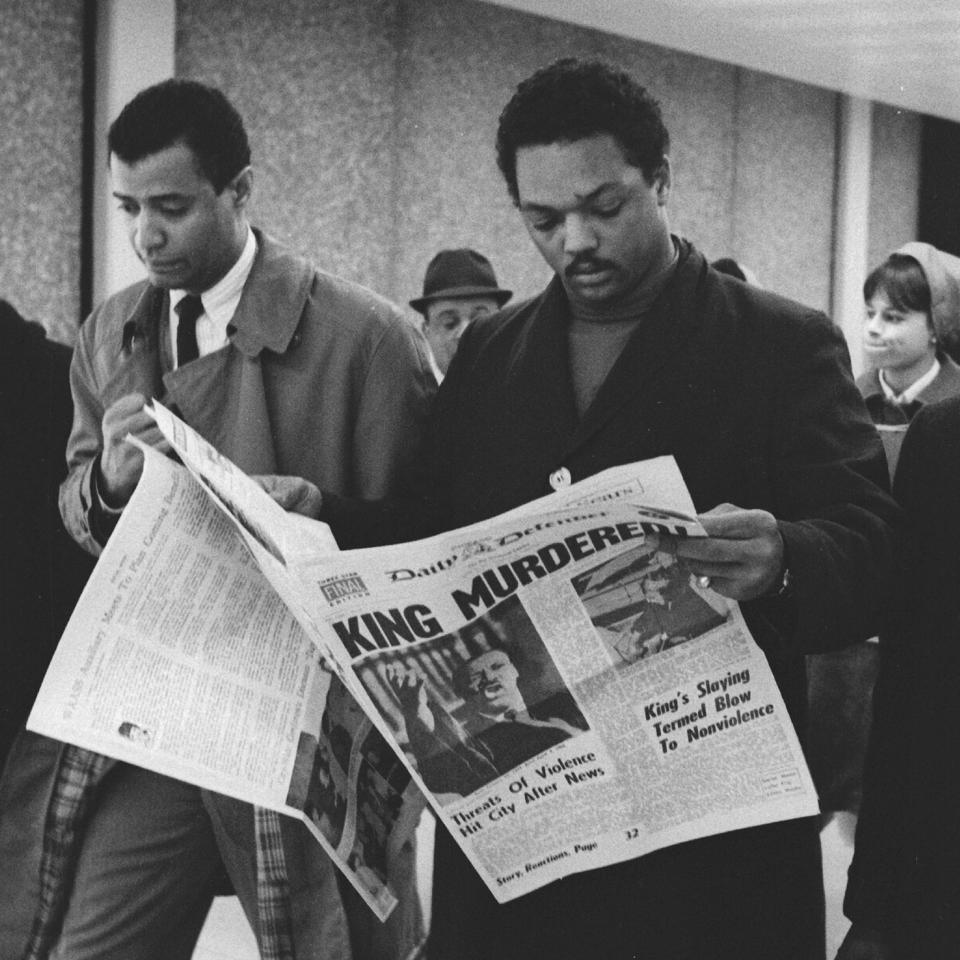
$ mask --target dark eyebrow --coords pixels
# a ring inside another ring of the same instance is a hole
[[[541,213],[551,213],[555,211],[555,208],[545,205],[538,204],[530,202],[521,202],[519,208],[522,212]]]
[[[613,182],[608,182],[600,185],[592,191],[584,195],[576,195],[578,203],[578,205],[584,205],[596,199],[603,193],[608,190],[617,188],[618,184]],[[522,212],[539,213],[550,213],[555,212],[556,208],[531,202],[521,202],[519,208]]]
[[[172,192],[167,194],[153,195],[146,198],[146,203],[150,203],[159,204],[173,202],[180,202],[189,199],[189,195],[181,193]],[[141,202],[137,198],[117,191],[113,191],[113,195],[116,200],[126,201]]]

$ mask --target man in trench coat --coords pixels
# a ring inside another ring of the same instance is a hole
[[[323,273],[249,226],[246,211],[252,187],[249,147],[241,118],[220,92],[198,83],[172,79],[141,92],[124,109],[109,131],[111,186],[148,279],[109,298],[83,324],[70,372],[75,412],[60,500],[62,518],[75,540],[95,555],[103,547],[139,479],[143,456],[123,438],[129,435],[163,446],[142,405],[151,396],[170,406],[228,457],[249,473],[295,472],[353,496],[382,496],[389,493],[415,445],[434,385],[420,338],[394,306],[356,284]],[[416,946],[421,934],[410,846],[399,882],[401,905],[383,926],[343,881],[302,824],[143,770],[43,740],[19,762],[20,784],[30,783],[37,814],[27,851],[20,837],[16,867],[31,891],[39,881],[35,917],[12,917],[0,906],[3,956],[103,960],[167,960],[189,957],[216,886],[221,857],[267,958],[400,958]],[[12,786],[4,792],[22,806],[23,794]],[[272,857],[276,869],[271,880],[262,868]]]

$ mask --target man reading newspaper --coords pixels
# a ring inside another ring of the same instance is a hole
[[[176,78],[145,89],[126,105],[109,129],[111,188],[146,279],[110,297],[93,312],[81,329],[70,373],[75,413],[60,504],[67,530],[79,544],[95,555],[104,549],[141,479],[144,455],[126,437],[167,449],[143,405],[151,396],[168,405],[246,471],[299,473],[349,495],[381,496],[391,491],[419,431],[434,385],[420,340],[393,305],[360,286],[322,272],[250,225],[247,213],[253,185],[250,149],[242,118],[220,90]],[[36,783],[36,820],[30,856],[8,857],[0,895],[0,953],[10,957],[135,960],[189,958],[210,901],[217,868],[222,857],[265,958],[405,957],[417,941],[419,906],[409,876],[401,908],[382,926],[350,889],[340,883],[331,863],[301,822],[68,745],[6,774]],[[10,908],[9,890],[36,889],[34,917]]]
[[[670,233],[666,212],[672,186],[667,134],[657,103],[631,78],[602,64],[561,59],[522,82],[499,118],[498,163],[530,237],[556,274],[542,295],[470,325],[433,410],[413,497],[404,503],[353,504],[290,479],[274,482],[277,500],[329,521],[342,544],[412,536],[488,518],[613,465],[670,453],[676,457],[708,536],[670,545],[698,578],[741,603],[749,629],[767,656],[797,730],[804,728],[804,653],[869,637],[888,565],[896,508],[887,491],[882,450],[852,380],[843,338],[827,316],[716,273],[696,247]],[[814,958],[824,956],[824,908],[817,823],[809,818],[739,830],[675,845],[637,859],[568,877],[500,906],[445,830],[437,836],[431,956],[448,960],[495,958]]]

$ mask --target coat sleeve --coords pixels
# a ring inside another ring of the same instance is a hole
[[[782,346],[788,359],[787,374],[780,385],[772,465],[777,515],[792,579],[789,615],[793,622],[780,635],[791,636],[798,652],[817,652],[842,646],[876,635],[880,605],[891,570],[894,528],[900,513],[891,495],[881,442],[853,380],[844,337],[823,314],[796,319]]]
[[[420,449],[421,436],[437,386],[426,355],[426,345],[418,331],[398,315],[393,322],[386,324],[372,352],[366,371],[354,424],[353,448],[356,495],[371,501],[396,492],[402,477],[409,472]]]
[[[76,545],[68,535],[57,512],[58,486],[65,474],[64,454],[66,441],[71,427],[73,410],[69,386],[70,350],[55,343],[45,342],[47,353],[47,369],[43,372],[49,388],[51,401],[46,429],[47,452],[42,465],[44,480],[44,522],[49,529],[50,571],[50,596],[45,615],[50,618],[51,652],[67,623],[92,568],[93,560]]]
[[[16,727],[26,719],[52,655],[91,566],[91,559],[66,535],[57,507],[58,488],[65,474],[64,449],[73,417],[68,378],[71,349],[46,338],[41,325],[26,322],[13,307],[0,300],[0,394],[0,446],[7,454],[0,476],[0,528],[4,534],[4,546],[0,554],[0,580],[5,628],[0,646],[0,766]]]
[[[109,535],[109,528],[97,507],[94,485],[94,474],[103,445],[101,426],[104,409],[100,400],[92,355],[96,313],[86,321],[81,329],[70,366],[70,384],[74,408],[73,423],[66,450],[67,475],[60,488],[59,500],[60,512],[68,533],[84,549],[97,557],[101,551]]]
[[[323,489],[323,504],[319,518],[330,525],[342,549],[369,547],[419,539],[451,528],[437,464],[440,456],[436,446],[437,422],[453,404],[449,376],[438,391],[427,357],[425,341],[417,331],[409,330],[398,341],[385,338],[375,353],[368,377],[372,389],[363,398],[357,429],[364,439],[358,472],[366,489],[358,496],[345,496]],[[389,455],[388,473],[382,477],[373,476],[372,465],[385,453]],[[406,411],[401,419],[401,404],[394,399],[398,375],[406,380],[406,386],[401,392]],[[391,422],[396,424],[390,431],[386,429]]]

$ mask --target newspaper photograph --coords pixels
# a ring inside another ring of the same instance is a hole
[[[389,915],[397,901],[391,886],[391,878],[396,876],[403,847],[414,834],[423,804],[421,794],[402,761],[367,716],[338,676],[322,664],[326,691],[307,700],[306,716],[297,737],[295,758],[282,812],[298,811],[312,834],[327,849],[381,919]]]

